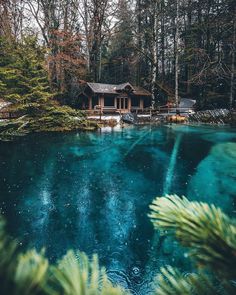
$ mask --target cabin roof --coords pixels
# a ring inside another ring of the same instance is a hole
[[[134,90],[134,92],[132,92],[136,95],[145,96],[151,96],[151,93],[147,90],[141,87],[137,86],[133,86]]]
[[[133,86],[129,83],[115,84],[110,84],[96,83],[88,82],[87,84],[94,93],[114,94],[118,95],[120,91],[125,90],[125,88],[130,87],[134,95],[147,96],[151,96],[151,93],[145,89],[141,87],[135,86]]]
[[[126,82],[128,83],[124,83],[116,85],[115,90],[117,91],[121,91],[128,88],[132,90],[133,92],[134,90],[134,88],[130,83]]]
[[[94,93],[104,93],[113,94],[117,94],[117,91],[115,89],[117,85],[111,84],[94,83],[88,82],[87,84],[91,89]]]

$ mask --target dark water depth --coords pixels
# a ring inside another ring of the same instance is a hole
[[[159,127],[133,127],[121,130],[105,132],[34,135],[21,138],[15,142],[0,143],[0,209],[7,219],[9,232],[17,238],[22,248],[35,247],[39,249],[45,246],[47,255],[52,262],[62,256],[69,248],[83,250],[88,254],[98,253],[101,264],[106,266],[110,279],[138,294],[147,294],[151,288],[151,281],[161,266],[169,264],[178,267],[184,271],[188,271],[189,265],[187,257],[174,240],[167,237],[161,237],[153,231],[152,225],[148,219],[149,205],[155,197],[168,193],[185,194],[188,198],[214,203],[232,216],[235,209],[234,199],[236,195],[236,129],[171,125]]]

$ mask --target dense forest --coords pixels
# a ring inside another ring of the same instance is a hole
[[[115,83],[130,82],[144,87],[151,91],[156,102],[162,104],[166,97],[166,92],[171,97],[185,97],[197,99],[198,109],[211,109],[217,107],[233,107],[235,103],[235,64],[236,30],[236,9],[234,0],[134,0],[130,1],[124,0],[0,0],[0,7],[0,96],[11,100],[24,99],[36,100],[54,94],[64,102],[72,105],[76,100],[84,81],[90,81],[108,83]]]

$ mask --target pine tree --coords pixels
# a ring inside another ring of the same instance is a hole
[[[132,12],[129,4],[127,0],[120,0],[119,2],[117,14],[118,24],[114,32],[108,45],[107,57],[104,61],[106,65],[103,68],[102,78],[104,82],[107,82],[117,84],[129,81],[130,82],[134,82],[135,80],[133,64],[134,60],[134,41],[132,27],[132,22],[131,18],[132,16]]]
[[[0,40],[0,97],[13,104],[7,107],[10,112],[21,118],[15,120],[0,122],[0,140],[10,140],[17,136],[26,134],[32,132],[55,131],[68,131],[76,129],[93,129],[97,127],[96,123],[91,124],[85,119],[85,114],[67,106],[61,106],[55,98],[58,93],[53,93],[50,89],[49,80],[47,75],[47,71],[45,67],[45,57],[46,53],[44,48],[39,45],[35,36],[26,36],[21,42],[3,39]]]
[[[0,41],[0,89],[2,98],[8,101],[16,103],[28,103],[44,101],[53,96],[51,95],[46,70],[44,66],[44,57],[45,53],[43,48],[38,45],[35,37],[27,36],[20,43],[12,42],[2,39]]]

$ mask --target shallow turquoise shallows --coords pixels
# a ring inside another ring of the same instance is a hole
[[[214,203],[230,215],[234,215],[236,190],[236,130],[228,127],[218,127],[169,125],[158,127],[134,127],[113,131],[105,130],[94,133],[40,134],[20,138],[15,142],[0,143],[0,203],[1,211],[7,218],[9,232],[17,238],[22,248],[35,247],[39,249],[45,246],[47,255],[53,262],[70,248],[83,250],[88,254],[98,253],[101,264],[106,266],[109,276],[112,281],[120,284],[137,294],[148,294],[152,287],[150,283],[161,266],[169,264],[178,267],[183,271],[189,271],[190,267],[187,256],[174,240],[154,232],[148,217],[149,205],[156,196],[173,193],[186,195],[191,199]]]

